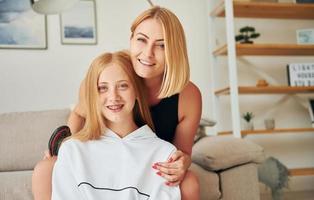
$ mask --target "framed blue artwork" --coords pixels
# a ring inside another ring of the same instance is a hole
[[[94,0],[81,0],[72,8],[60,14],[61,36],[61,40],[62,44],[97,44],[97,38],[96,15],[96,8]]]
[[[0,0],[0,48],[29,49],[47,49],[47,37],[46,16],[38,14],[32,10],[30,0]]]

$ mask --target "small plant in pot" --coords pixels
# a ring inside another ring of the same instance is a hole
[[[245,130],[254,130],[253,120],[251,120],[255,117],[254,116],[252,112],[247,112],[243,113],[242,117],[244,121],[243,128]]]
[[[260,36],[260,33],[256,33],[254,27],[246,26],[240,29],[240,34],[235,36],[236,43],[237,42],[239,42],[245,44],[253,44],[253,41],[249,39],[254,39]]]

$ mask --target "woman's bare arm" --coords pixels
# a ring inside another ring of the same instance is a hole
[[[86,114],[85,109],[85,78],[81,83],[79,91],[79,101],[78,103],[72,111],[68,119],[67,125],[68,125],[70,129],[72,134],[75,133],[76,133],[81,130],[84,126],[85,122],[85,118]]]
[[[177,126],[174,140],[174,144],[178,150],[173,154],[168,162],[164,162],[158,163],[155,167],[160,171],[162,176],[167,180],[169,185],[178,185],[183,179],[187,170],[191,163],[191,159],[192,147],[194,143],[194,137],[196,133],[200,120],[201,116],[202,105],[201,94],[198,88],[194,84],[190,82],[184,90],[180,93],[179,100],[179,123]]]

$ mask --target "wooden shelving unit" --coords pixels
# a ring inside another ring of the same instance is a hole
[[[287,94],[306,93],[314,93],[314,86],[300,87],[280,86],[268,86],[264,87],[246,86],[241,86],[239,87],[238,88],[238,93],[241,94]],[[226,88],[219,90],[214,93],[217,95],[226,95],[230,94],[230,89],[231,88],[227,87]]]
[[[233,1],[234,17],[253,18],[264,18],[287,19],[303,19],[307,20],[314,19],[314,4],[307,4],[285,3],[279,3],[257,2],[247,2]],[[212,16],[221,17],[225,17],[224,1],[221,1],[219,4],[211,13]]]
[[[292,133],[314,133],[314,128],[280,128],[282,129],[264,130],[245,130],[241,131],[241,135],[244,136],[249,135],[266,134],[275,134]],[[232,131],[225,131],[221,132],[218,132],[218,135],[231,135],[232,133]]]
[[[289,169],[289,172],[290,176],[301,176],[314,175],[314,168],[295,168],[293,169]]]
[[[210,3],[212,10],[210,16],[214,19],[217,17],[225,17],[226,27],[226,44],[217,48],[214,45],[210,46],[212,52],[210,56],[212,58],[211,66],[217,66],[216,61],[217,56],[227,56],[229,81],[228,87],[213,92],[216,96],[225,95],[230,95],[232,131],[219,131],[217,135],[232,135],[236,137],[242,137],[248,135],[268,134],[270,135],[290,133],[297,134],[314,133],[314,128],[278,128],[271,130],[241,130],[240,121],[239,95],[258,95],[265,94],[270,95],[297,94],[314,94],[314,86],[306,87],[272,86],[261,87],[249,86],[239,86],[237,78],[237,56],[314,56],[314,45],[282,44],[271,43],[269,44],[236,44],[234,39],[235,33],[234,23],[236,18],[248,18],[271,19],[308,20],[314,20],[314,4],[279,3],[259,2],[228,0],[220,0],[217,5],[215,2]],[[291,176],[314,176],[314,167],[300,168],[288,169]],[[215,114],[218,104],[219,98],[213,98],[213,109]],[[217,25],[211,20],[211,27]],[[214,27],[210,31],[215,32]],[[215,40],[211,40],[213,44]],[[213,82],[215,78],[213,75]]]
[[[314,45],[309,45],[287,44],[236,44],[236,52],[237,56],[291,56],[314,56]],[[216,56],[220,56],[227,55],[227,45],[223,45],[214,51],[213,54]]]

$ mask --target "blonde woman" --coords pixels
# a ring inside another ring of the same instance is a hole
[[[182,200],[199,200],[199,185],[197,177],[188,169],[191,163],[191,156],[193,141],[201,116],[201,95],[199,89],[193,83],[189,81],[189,66],[184,31],[178,18],[172,12],[165,8],[157,7],[152,7],[142,13],[136,18],[131,27],[130,48],[130,53],[134,69],[137,75],[143,78],[147,93],[147,98],[157,136],[175,145],[178,150],[169,158],[168,162],[158,162],[152,166],[166,181],[169,186],[173,186],[180,185]],[[83,80],[80,90],[80,95],[79,102],[69,117],[68,124],[73,134],[80,130],[84,126],[86,115],[86,110],[83,96],[86,91]],[[51,171],[53,167],[53,160],[56,158],[51,158],[52,162],[45,167],[41,172],[41,176],[45,176],[48,181],[40,185],[46,189],[50,188],[49,183],[49,175],[51,178]]]

